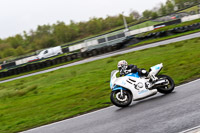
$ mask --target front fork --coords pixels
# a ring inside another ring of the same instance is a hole
[[[123,89],[121,89],[120,92],[121,97],[123,97]]]

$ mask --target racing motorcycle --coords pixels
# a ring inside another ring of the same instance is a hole
[[[132,101],[135,101],[143,99],[154,95],[158,92],[165,94],[171,93],[174,90],[175,84],[172,78],[166,75],[158,75],[158,74],[161,70],[163,68],[163,64],[161,63],[150,68],[149,73],[148,71],[148,76],[140,76],[142,75],[137,72],[138,73],[130,73],[122,77],[118,77],[116,76],[119,71],[120,70],[115,70],[111,72],[110,88],[112,89],[111,95],[110,96],[111,102],[115,105],[119,107],[125,107],[130,105]]]

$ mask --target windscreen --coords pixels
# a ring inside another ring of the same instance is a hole
[[[111,79],[112,77],[115,73],[115,72],[119,70],[113,70],[111,73]]]

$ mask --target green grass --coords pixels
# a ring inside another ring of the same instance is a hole
[[[148,21],[147,21],[143,23],[136,25],[133,26],[128,29],[132,30],[138,29],[142,28],[147,27],[161,23],[164,23],[162,22],[155,22],[150,20]]]
[[[75,59],[71,61],[58,64],[43,68],[31,71],[23,73],[22,73],[15,75],[9,76],[4,78],[0,78],[0,81],[4,81],[5,80],[10,79],[21,76],[29,74],[34,73],[41,71],[46,70],[53,68],[59,67],[60,66],[69,64],[82,60],[82,58],[78,58],[80,59]],[[5,70],[0,71],[1,72],[6,71],[8,70],[3,69]]]
[[[197,7],[199,6],[194,6],[192,7],[191,7],[187,9],[181,11],[179,12],[184,12],[191,13],[189,12],[193,11],[197,12],[199,8]]]
[[[174,79],[176,84],[182,83],[192,79],[200,77],[200,51],[199,53],[200,48],[199,44],[200,42],[200,38],[196,38],[194,39],[188,40],[158,47],[115,56],[71,67],[61,69],[43,74],[33,76],[9,82],[0,84],[0,133],[6,133],[15,132],[24,130],[56,121],[64,119],[97,109],[109,106],[111,105],[109,97],[110,91],[109,87],[110,73],[113,69],[116,69],[116,65],[119,60],[125,59],[130,63],[136,64],[140,68],[144,68],[148,69],[152,66],[162,62],[164,67],[161,73],[169,75]]]

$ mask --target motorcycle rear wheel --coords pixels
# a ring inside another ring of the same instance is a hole
[[[162,86],[156,87],[158,91],[159,92],[164,94],[168,94],[172,92],[174,90],[175,86],[175,84],[172,78],[166,75],[158,75],[158,77],[157,75],[158,79],[167,79],[168,81],[168,85],[164,85]]]
[[[116,91],[112,91],[110,96],[111,102],[115,105],[119,107],[126,107],[130,105],[132,101],[132,96],[131,92],[127,91],[128,90],[123,90],[123,97],[121,97],[121,94],[120,90],[114,90]]]

